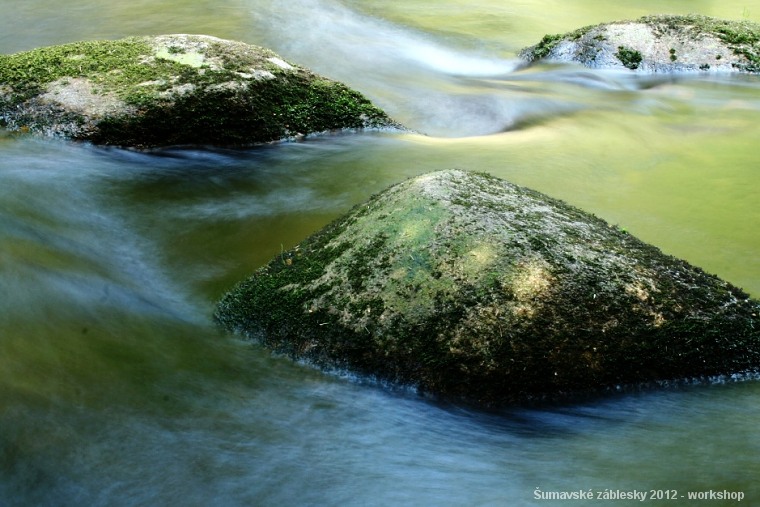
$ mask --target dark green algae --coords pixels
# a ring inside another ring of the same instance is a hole
[[[275,259],[227,293],[218,304],[215,318],[223,327],[249,336],[276,352],[329,369],[346,370],[396,384],[411,385],[430,395],[488,406],[567,397],[656,381],[732,373],[755,368],[760,362],[760,332],[755,328],[760,305],[734,286],[642,242],[618,228],[566,204],[486,175],[446,170],[431,177],[443,181],[445,196],[431,196],[414,189],[421,176],[382,192]],[[467,264],[493,245],[496,257],[475,267]],[[424,224],[409,242],[405,224],[419,220]],[[560,219],[547,229],[546,214]],[[589,250],[577,251],[583,243]]]
[[[394,127],[399,126],[364,96],[342,84],[320,76],[293,64],[287,69],[270,61],[278,56],[268,49],[217,39],[207,44],[206,56],[218,58],[223,66],[191,65],[171,57],[184,53],[186,48],[171,45],[164,56],[159,55],[151,37],[132,37],[121,40],[85,41],[37,49],[10,55],[0,55],[0,126],[15,130],[54,133],[99,144],[145,147],[179,144],[204,144],[242,146],[269,142],[306,134],[331,130]],[[53,82],[65,82],[69,79],[85,79],[92,87],[93,93],[111,97],[123,103],[122,109],[97,117],[42,102],[39,98]],[[250,72],[254,67],[268,73],[273,78],[241,79],[241,75]],[[184,85],[195,88],[192,93],[172,93]],[[231,83],[245,85],[227,86]]]

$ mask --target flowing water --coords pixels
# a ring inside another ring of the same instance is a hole
[[[568,201],[760,296],[760,177],[760,78],[743,76],[641,76],[553,65],[523,68],[516,59],[517,51],[545,35],[599,22],[661,12],[705,14],[760,22],[760,1],[671,1],[609,2],[408,0],[404,2],[309,0],[170,0],[125,2],[0,0],[0,53],[77,40],[154,33],[205,33],[270,47],[286,58],[357,88],[418,134],[396,132],[328,135],[247,150],[168,149],[144,153],[0,132],[0,506],[410,505],[737,505],[735,500],[688,501],[688,492],[741,492],[744,505],[760,505],[760,381],[720,378],[710,385],[686,385],[560,406],[512,409],[491,413],[422,400],[415,395],[309,369],[218,330],[210,319],[216,301],[232,284],[385,186],[424,172],[455,167],[488,172]],[[677,499],[549,501],[546,492],[581,491],[659,492]]]

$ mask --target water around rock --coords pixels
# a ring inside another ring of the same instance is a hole
[[[418,386],[423,392],[488,405],[601,390],[617,385],[740,371],[760,365],[760,304],[734,286],[642,242],[617,227],[562,202],[487,175],[451,170],[427,174],[390,187],[274,260],[226,294],[218,306],[216,317],[226,328],[246,334],[274,350],[328,368],[341,368],[393,382]]]
[[[699,15],[678,16],[672,15],[645,16],[634,21],[619,21],[584,27],[565,34],[547,35],[536,45],[524,49],[520,56],[529,61],[544,60],[578,62],[588,67],[629,69],[646,72],[760,72],[760,25],[744,21],[727,21]]]
[[[328,130],[399,126],[365,97],[342,84],[317,75],[304,68],[287,62],[268,49],[204,35],[162,35],[107,41],[88,41],[43,48],[11,55],[0,55],[0,126],[14,130],[29,131],[104,144],[134,147],[147,147],[183,144],[242,146],[285,139]]]

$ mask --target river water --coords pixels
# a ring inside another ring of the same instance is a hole
[[[582,505],[737,505],[735,500],[688,501],[688,492],[743,494],[743,505],[760,505],[760,381],[724,377],[706,385],[681,384],[653,391],[622,394],[569,405],[510,409],[494,413],[431,402],[406,392],[315,371],[219,331],[210,320],[215,301],[236,281],[379,190],[407,177],[449,167],[485,171],[565,200],[760,296],[760,178],[760,81],[757,77],[712,75],[671,78],[589,70],[567,65],[520,66],[515,53],[545,35],[599,22],[661,12],[705,14],[760,22],[760,2],[721,0],[610,2],[408,0],[404,2],[309,0],[172,0],[101,3],[95,0],[0,2],[0,53],[77,40],[155,33],[204,33],[270,47],[286,58],[357,88],[418,134],[395,132],[326,135],[248,150],[168,149],[145,153],[0,132],[0,506],[412,505],[463,506]],[[579,491],[656,493],[676,499],[550,501],[546,493]]]

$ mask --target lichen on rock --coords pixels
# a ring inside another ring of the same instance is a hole
[[[631,21],[619,21],[584,27],[566,34],[546,35],[538,44],[521,50],[521,57],[531,62],[541,60],[575,62],[594,68],[624,68],[645,72],[760,72],[760,25],[745,21],[729,21],[698,15],[677,16],[672,15],[647,16]]]
[[[179,144],[249,145],[329,130],[398,127],[388,116],[365,97],[342,84],[317,75],[304,68],[288,63],[268,49],[209,36],[176,34],[105,41],[87,41],[48,47],[11,55],[0,55],[0,125],[9,129],[30,131],[105,144],[138,147],[148,147]]]
[[[392,382],[413,385],[427,393],[489,405],[606,389],[616,385],[740,371],[757,366],[760,359],[760,326],[756,329],[760,305],[734,286],[672,257],[597,218],[564,203],[488,175],[452,170],[423,175],[389,188],[274,260],[227,293],[217,307],[216,318],[223,326],[256,339],[273,350],[329,368],[342,368]]]

